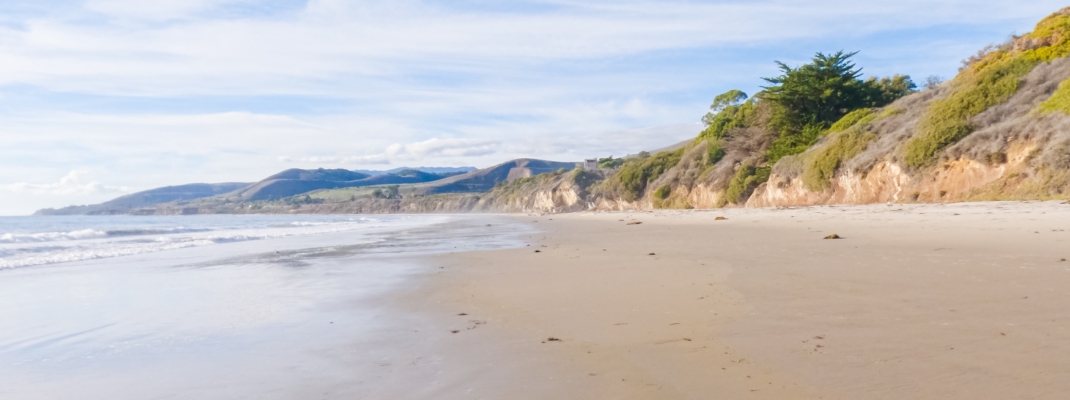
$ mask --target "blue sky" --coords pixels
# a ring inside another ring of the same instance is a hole
[[[100,202],[132,191],[192,182],[255,181],[285,168],[389,168],[404,165],[484,167],[521,156],[568,161],[649,150],[693,137],[701,128],[699,121],[714,96],[731,88],[756,93],[764,76],[776,75],[775,59],[798,65],[818,51],[859,50],[856,62],[872,77],[908,73],[920,82],[929,75],[954,76],[961,60],[983,46],[1029,30],[1039,19],[1065,5],[1055,1],[1012,2],[904,0],[880,4],[844,0],[784,1],[524,1],[158,0],[0,1],[0,215],[27,214],[38,208]]]

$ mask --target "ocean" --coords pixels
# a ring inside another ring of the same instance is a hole
[[[512,220],[490,216],[208,215],[163,217],[105,216],[65,217],[0,217],[0,398],[4,399],[305,398],[311,393],[336,393],[361,379],[359,367],[372,363],[361,339],[395,318],[383,306],[382,298],[419,282],[418,277],[434,268],[434,254],[524,246],[520,236],[533,230]]]

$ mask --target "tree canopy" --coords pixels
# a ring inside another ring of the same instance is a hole
[[[782,75],[774,78],[762,78],[771,85],[764,87],[762,98],[776,104],[773,125],[784,134],[800,133],[807,125],[817,125],[827,127],[853,110],[869,107],[882,107],[903,96],[912,92],[916,87],[908,76],[900,75],[891,78],[860,80],[862,69],[857,67],[850,59],[858,53],[841,51],[831,54],[817,53],[809,64],[794,68],[778,61]]]

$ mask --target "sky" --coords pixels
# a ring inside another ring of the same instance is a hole
[[[1065,6],[1062,1],[902,0],[892,2],[751,0],[747,1],[495,0],[306,0],[0,0],[0,215],[25,215],[41,208],[96,203],[139,190],[195,182],[251,182],[288,168],[388,169],[400,166],[489,166],[519,157],[572,161],[656,149],[696,136],[713,96],[735,88],[752,94],[762,89],[762,77],[777,76],[776,60],[799,66],[817,52],[860,51],[855,60],[867,76],[910,75],[919,83],[929,76],[954,77],[962,60],[987,44],[1004,41],[1010,34],[1028,32],[1041,18]]]

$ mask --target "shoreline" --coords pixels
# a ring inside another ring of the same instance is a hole
[[[390,308],[415,316],[412,322],[432,331],[403,352],[412,362],[383,371],[381,384],[370,389],[372,394],[400,398],[727,398],[1060,398],[1070,390],[1070,313],[1062,307],[1070,298],[1070,264],[1060,260],[1070,257],[1066,227],[1070,221],[1070,207],[1060,202],[925,204],[794,208],[561,214],[511,217],[541,230],[524,238],[532,247],[450,254],[426,259],[432,271],[391,301]],[[822,240],[835,232],[844,240]]]
[[[378,350],[406,344],[390,334],[411,319],[383,307],[428,270],[423,260],[449,252],[510,247],[520,244],[509,236],[527,229],[502,219],[420,217],[391,219],[354,229],[267,238],[103,258],[0,270],[0,292],[5,293],[5,307],[0,307],[0,357],[0,398],[23,399],[51,398],[130,399],[159,398],[247,398],[270,399],[313,398],[356,398],[380,367]],[[274,226],[274,222],[204,233],[260,237]],[[316,223],[315,219],[290,218],[284,223]],[[143,238],[119,239],[143,244]],[[37,230],[55,231],[54,227],[45,225]]]

